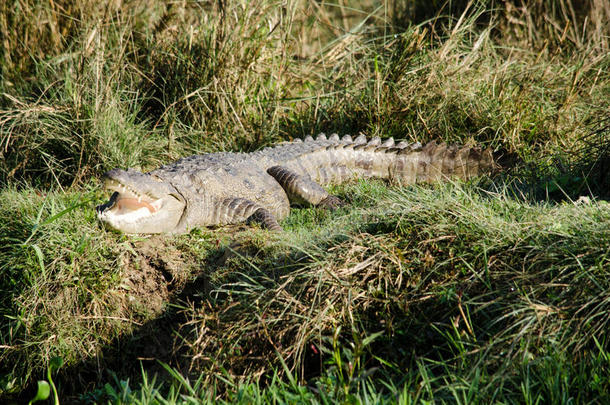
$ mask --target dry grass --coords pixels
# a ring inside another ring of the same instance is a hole
[[[412,11],[365,2],[356,7],[301,1],[290,2],[278,8],[273,1],[249,8],[247,3],[158,3],[113,1],[107,4],[27,2],[3,14],[2,28],[6,44],[0,117],[1,182],[33,183],[44,188],[78,184],[120,163],[145,168],[194,152],[237,149],[248,150],[283,139],[322,131],[357,132],[411,139],[490,142],[526,154],[532,150],[545,153],[574,148],[594,119],[607,115],[607,24],[601,23],[608,7],[597,1],[585,2],[578,10],[567,0],[559,8],[535,2],[488,11],[482,6],[470,5],[453,10],[454,16],[400,30],[410,16],[423,18],[422,10],[445,16],[444,11],[418,4]],[[564,27],[561,37],[554,26]]]

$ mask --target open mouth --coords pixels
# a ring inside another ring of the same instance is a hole
[[[186,202],[172,184],[131,169],[126,170],[114,169],[104,175],[104,188],[112,193],[110,199],[105,203],[96,207],[97,217],[106,227],[126,233],[162,233],[174,231],[186,213]]]
[[[140,193],[121,183],[112,179],[106,179],[105,184],[105,188],[114,192],[107,203],[97,207],[98,215],[104,214],[106,215],[110,214],[116,216],[121,216],[126,215],[136,217],[148,216],[157,212],[162,207],[162,199],[155,199],[145,194]]]

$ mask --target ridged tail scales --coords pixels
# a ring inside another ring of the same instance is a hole
[[[389,179],[400,184],[412,184],[418,182],[434,182],[446,180],[452,178],[468,179],[486,173],[491,172],[498,167],[494,161],[492,149],[481,150],[479,147],[467,146],[460,147],[456,145],[448,146],[444,143],[438,144],[433,141],[422,147],[410,148],[405,148],[395,152],[395,157],[389,168]]]
[[[337,184],[356,178],[384,178],[400,184],[410,184],[418,182],[434,182],[454,178],[468,179],[494,170],[497,166],[491,149],[482,150],[478,147],[441,144],[432,141],[422,147],[419,143],[410,144],[403,142],[396,144],[392,138],[382,143],[379,138],[367,139],[362,135],[353,140],[348,135],[340,139],[335,135],[328,138],[322,134],[315,141],[309,137],[305,139],[304,144],[309,142],[318,147],[286,163],[286,167],[293,171],[295,175],[303,175],[322,185]]]

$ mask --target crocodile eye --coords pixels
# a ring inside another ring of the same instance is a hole
[[[162,180],[159,176],[155,175],[151,175],[150,177],[154,180],[158,182],[163,182],[163,178]]]

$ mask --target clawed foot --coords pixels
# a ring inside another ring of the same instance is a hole
[[[317,206],[325,209],[334,210],[343,207],[347,205],[347,203],[346,203],[338,197],[333,195],[329,195],[329,196],[322,200]]]
[[[278,232],[282,231],[282,227],[279,224],[274,216],[267,210],[263,208],[259,208],[255,213],[248,218],[247,223],[249,224],[254,222],[259,223],[262,227],[267,229],[271,231]]]

